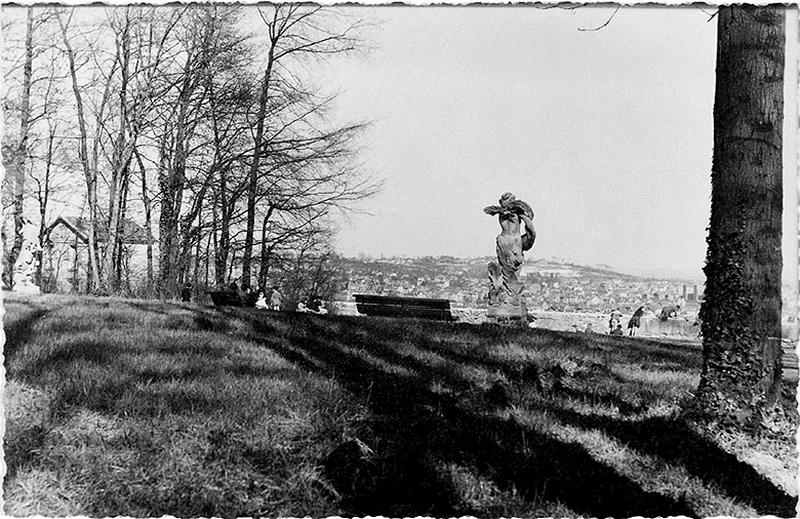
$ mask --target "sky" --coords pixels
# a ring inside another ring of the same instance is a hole
[[[631,272],[671,269],[700,273],[705,257],[705,230],[709,218],[716,24],[707,13],[695,7],[667,8],[623,7],[601,31],[584,31],[606,23],[615,8],[590,6],[572,10],[523,7],[386,7],[351,7],[352,13],[376,23],[364,37],[371,49],[367,55],[332,61],[323,70],[328,87],[340,91],[334,116],[344,121],[371,121],[362,141],[361,159],[366,170],[384,180],[384,190],[341,223],[338,247],[346,255],[394,256],[492,256],[499,223],[481,211],[508,190],[533,206],[538,240],[527,257],[560,257],[586,264],[605,264]]]
[[[332,124],[370,122],[361,139],[359,159],[365,172],[383,180],[383,191],[339,219],[338,251],[348,256],[492,256],[499,228],[497,219],[482,212],[508,190],[534,208],[537,239],[527,258],[559,258],[590,265],[607,265],[628,273],[702,277],[710,203],[716,20],[708,21],[714,8],[629,6],[620,8],[584,6],[574,9],[520,7],[460,7],[354,6],[341,9],[372,24],[362,34],[365,52],[308,64],[310,76],[328,91],[340,93],[331,111]],[[797,253],[792,251],[797,237],[797,140],[786,141],[785,261],[787,276],[797,278]],[[797,62],[797,44],[787,46],[787,63]],[[253,33],[264,32],[259,18],[252,16]]]

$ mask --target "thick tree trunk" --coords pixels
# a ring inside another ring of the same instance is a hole
[[[180,206],[181,202],[181,194],[184,187],[185,161],[183,157],[178,156],[173,164],[167,165],[168,169],[162,177],[160,182],[161,198],[161,210],[159,216],[159,276],[161,283],[161,289],[168,294],[176,293],[177,273],[178,275],[177,256]],[[183,148],[180,143],[176,143],[175,155],[183,154]],[[179,128],[177,140],[183,137],[183,131]]]
[[[733,6],[720,8],[714,114],[714,156],[712,168],[712,198],[706,267],[706,297],[701,309],[704,362],[696,404],[706,417],[733,420],[741,424],[757,419],[759,411],[770,407],[779,395],[781,371],[780,323],[781,305],[782,139],[784,48],[784,6]]]
[[[192,96],[196,86],[193,68],[195,64],[192,60],[188,60],[184,66],[182,83],[177,102],[177,115],[174,127],[174,150],[168,150],[166,133],[161,148],[159,183],[161,198],[161,209],[159,217],[159,267],[160,289],[163,295],[176,295],[179,270],[178,259],[179,235],[179,218],[181,210],[183,191],[186,180],[186,165],[188,141],[191,135],[189,113]],[[164,155],[169,151],[172,152],[167,160],[168,155]]]
[[[25,59],[23,69],[23,78],[21,102],[20,125],[17,147],[13,163],[13,171],[11,171],[13,204],[12,210],[14,225],[14,236],[11,248],[6,255],[5,276],[9,289],[13,288],[14,280],[14,269],[23,245],[25,172],[25,168],[28,151],[28,137],[30,126],[30,97],[32,81],[33,41],[33,8],[28,6],[25,42]]]

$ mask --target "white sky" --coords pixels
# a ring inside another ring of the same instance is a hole
[[[606,263],[627,270],[678,268],[700,272],[705,256],[705,231],[709,215],[716,21],[695,7],[623,7],[607,27],[597,32],[578,31],[603,24],[614,10],[606,6],[543,10],[527,7],[356,7],[352,12],[381,23],[367,35],[374,48],[368,57],[334,62],[324,72],[327,83],[341,91],[337,115],[344,120],[373,120],[365,137],[364,166],[386,180],[383,192],[363,206],[371,215],[356,215],[341,227],[339,247],[346,254],[492,256],[499,224],[481,211],[509,190],[532,205],[538,234],[532,257],[558,256],[590,264]]]
[[[338,248],[344,255],[469,256],[493,255],[498,223],[481,211],[507,190],[533,205],[538,236],[529,258],[556,256],[588,264],[607,264],[629,272],[677,270],[702,275],[710,200],[716,21],[707,22],[713,8],[679,7],[622,7],[607,27],[595,32],[578,30],[598,27],[608,20],[615,7],[582,7],[572,10],[519,7],[378,7],[346,7],[352,14],[377,23],[363,35],[371,50],[368,54],[307,65],[310,73],[330,92],[340,91],[333,116],[339,124],[370,120],[360,157],[366,169],[385,180],[384,191],[360,207],[370,214],[356,214],[341,223]],[[785,235],[797,235],[796,196],[785,212]],[[787,47],[787,63],[797,62],[797,44]],[[263,30],[257,16],[252,16],[253,32]],[[90,17],[103,11],[83,8],[80,14]],[[797,194],[796,182],[784,191]],[[797,171],[786,169],[787,182]],[[784,146],[794,151],[796,140]]]

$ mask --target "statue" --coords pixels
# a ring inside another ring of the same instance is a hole
[[[37,253],[40,249],[38,245],[37,235],[38,231],[29,221],[25,221],[23,232],[24,239],[22,248],[16,262],[14,269],[14,283],[12,289],[14,292],[30,294],[37,294],[41,292],[34,280],[36,271]]]
[[[520,321],[526,325],[527,311],[522,293],[524,286],[518,277],[524,261],[523,252],[532,248],[536,235],[532,222],[534,215],[532,209],[526,202],[516,199],[512,193],[504,193],[499,200],[500,205],[485,207],[484,212],[492,216],[498,215],[501,231],[496,240],[497,262],[490,262],[488,266],[490,288],[488,296],[489,306],[488,319],[498,322],[509,321]],[[520,224],[524,224],[525,233],[520,235]]]

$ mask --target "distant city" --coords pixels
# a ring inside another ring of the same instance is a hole
[[[703,279],[659,279],[616,272],[605,266],[594,267],[574,264],[560,258],[527,260],[522,275],[527,291],[527,303],[530,310],[549,310],[571,312],[622,310],[630,312],[643,305],[656,309],[660,305],[680,303],[687,311],[696,310],[703,296]],[[352,300],[354,294],[374,294],[447,299],[457,306],[482,308],[486,306],[485,297],[488,289],[487,266],[492,257],[462,258],[442,256],[415,258],[398,257],[382,258],[342,258],[340,265],[341,272],[348,281],[340,299]]]

